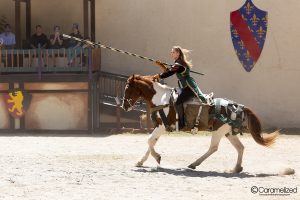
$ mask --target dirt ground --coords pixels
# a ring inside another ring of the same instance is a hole
[[[107,199],[120,200],[131,200],[135,199],[144,200],[152,200],[217,199],[300,199],[300,136],[293,136],[281,135],[276,144],[271,148],[260,147],[250,136],[239,136],[245,147],[243,167],[244,171],[239,174],[232,174],[224,172],[234,167],[237,157],[237,153],[226,138],[222,139],[218,151],[205,161],[195,170],[186,169],[186,166],[206,152],[210,143],[210,135],[163,135],[158,142],[156,148],[162,156],[162,162],[159,168],[151,156],[143,168],[137,168],[133,165],[141,158],[147,147],[147,135],[134,135],[124,134],[122,135],[103,136],[67,135],[34,135],[0,136],[0,199],[49,199],[54,200],[69,199],[88,200],[92,199],[103,200]],[[265,190],[269,195],[272,188],[295,188],[290,195],[283,195],[279,192],[266,196]],[[291,167],[297,172],[293,175],[277,175],[283,167]],[[255,186],[263,190],[261,194],[251,192],[251,188]]]

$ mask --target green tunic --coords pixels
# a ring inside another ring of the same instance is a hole
[[[193,91],[196,95],[203,103],[207,103],[206,99],[198,86],[196,82],[190,75],[190,68],[185,66],[183,66],[185,69],[182,73],[176,72],[176,75],[178,79],[178,83],[179,87],[183,89],[183,88],[188,87]]]

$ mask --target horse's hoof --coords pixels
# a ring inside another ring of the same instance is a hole
[[[243,167],[237,167],[235,170],[236,173],[239,173],[243,171]]]
[[[230,173],[239,173],[243,171],[243,167],[239,166],[240,167],[236,167],[232,170],[230,170]]]
[[[143,163],[142,162],[138,162],[134,165],[137,167],[142,167],[143,165]]]
[[[159,154],[158,157],[157,156],[156,160],[159,165],[161,161],[161,156]]]
[[[191,169],[195,169],[197,168],[193,165],[191,164],[187,167]]]
[[[191,132],[191,133],[195,135],[196,133],[197,135],[198,129],[197,127],[196,127],[192,129]]]

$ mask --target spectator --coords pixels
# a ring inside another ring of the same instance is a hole
[[[4,42],[2,38],[0,38],[0,49],[4,47],[4,43],[3,45]]]
[[[89,37],[87,37],[83,40],[88,41],[82,45],[83,50],[84,49],[89,48],[94,48],[94,44],[91,42],[91,38]]]
[[[36,33],[31,36],[30,43],[31,48],[35,49],[38,48],[42,48],[42,49],[47,47],[48,43],[48,39],[46,35],[43,32],[42,27],[41,25],[37,25],[36,28]]]
[[[4,31],[1,35],[0,33],[0,43],[1,47],[8,49],[13,49],[16,43],[15,36],[15,35],[16,34],[12,33],[10,24],[5,24],[4,27]]]
[[[79,31],[79,25],[76,23],[74,23],[72,27],[72,33],[69,35],[75,37],[82,39],[83,38]],[[68,44],[68,48],[75,48],[80,47],[81,43],[75,40],[71,39],[69,39]]]
[[[68,42],[68,49],[69,47],[68,54],[68,65],[73,65],[74,60],[80,52],[81,47],[81,43],[73,39],[69,39]],[[72,33],[69,35],[75,37],[82,39],[83,38],[80,33],[79,30],[79,25],[76,23],[74,23],[72,27]]]
[[[60,32],[60,27],[58,26],[54,26],[54,34],[51,34],[50,37],[50,48],[53,49],[57,49],[65,47],[63,45],[63,37]]]

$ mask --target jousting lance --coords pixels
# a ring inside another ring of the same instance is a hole
[[[82,39],[72,36],[65,34],[63,34],[63,37],[71,39],[73,39],[82,43],[86,43],[92,46],[97,47],[98,47],[111,50],[117,52],[124,54],[130,55],[131,56],[136,57],[153,62],[156,62],[157,60],[147,57],[143,56],[133,53],[122,50],[108,46],[102,44],[98,42],[99,43],[90,42],[92,41]],[[199,72],[193,71],[192,70],[189,72],[200,75],[204,75],[204,74]],[[161,62],[161,64],[168,66],[173,66],[172,64],[168,64],[168,63]]]

